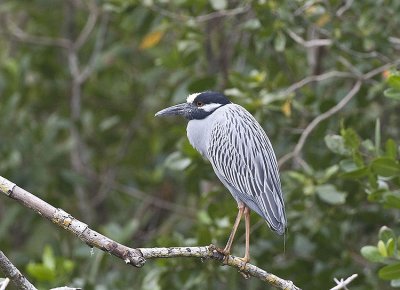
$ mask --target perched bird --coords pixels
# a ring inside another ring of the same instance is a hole
[[[189,121],[187,127],[187,136],[192,146],[204,157],[210,161],[216,175],[236,200],[238,205],[238,214],[226,246],[221,252],[226,255],[230,254],[232,243],[242,216],[245,215],[245,228],[246,238],[245,256],[241,259],[247,263],[250,259],[249,247],[250,231],[250,209],[254,211],[264,219],[272,230],[281,235],[286,231],[286,220],[284,203],[276,157],[268,137],[260,125],[248,111],[239,105],[230,102],[225,95],[217,92],[207,91],[205,92],[192,94],[187,97],[187,102],[170,107],[157,112],[155,116],[182,115]]]

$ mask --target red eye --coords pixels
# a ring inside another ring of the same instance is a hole
[[[197,102],[196,103],[197,108],[198,107],[202,107],[204,104],[204,103],[199,101]]]

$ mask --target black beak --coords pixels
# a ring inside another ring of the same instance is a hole
[[[177,115],[181,115],[186,116],[189,111],[189,104],[187,103],[181,103],[183,104],[178,104],[164,109],[160,111],[155,114],[156,117],[160,116]]]

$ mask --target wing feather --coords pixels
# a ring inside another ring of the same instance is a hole
[[[286,220],[283,197],[281,187],[276,157],[270,142],[267,136],[262,128],[249,112],[240,106],[231,104],[228,109],[224,110],[225,117],[218,120],[212,129],[209,145],[207,149],[210,161],[217,175],[223,183],[227,185],[233,196],[244,203],[264,218],[272,229],[280,234],[284,233],[286,225]]]

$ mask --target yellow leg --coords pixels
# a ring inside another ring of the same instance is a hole
[[[223,251],[223,252],[225,255],[229,255],[232,245],[233,240],[237,230],[239,224],[244,211],[246,207],[245,207],[243,203],[238,203],[238,214],[237,216],[233,227],[227,243]]]
[[[245,225],[245,255],[243,259],[242,260],[246,263],[250,261],[250,220],[250,210],[246,205],[244,209]]]

